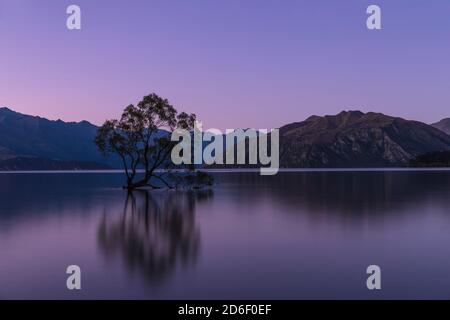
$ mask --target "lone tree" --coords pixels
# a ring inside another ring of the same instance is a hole
[[[171,141],[170,136],[175,129],[193,130],[196,118],[195,114],[179,113],[168,101],[153,93],[146,96],[136,105],[130,105],[124,110],[120,120],[108,120],[99,128],[95,140],[96,145],[104,155],[115,154],[121,159],[127,178],[126,189],[131,190],[149,186],[157,189],[156,181],[169,188],[181,185],[189,185],[193,187],[208,184],[212,184],[212,177],[202,172],[194,172],[192,167],[189,172],[171,179],[171,174],[174,166],[170,158],[172,150],[176,143]],[[143,174],[138,173],[138,169],[143,169]]]

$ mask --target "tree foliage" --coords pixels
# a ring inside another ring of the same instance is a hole
[[[127,179],[126,187],[130,190],[146,186],[157,187],[158,183],[170,188],[177,186],[197,185],[200,180],[205,184],[211,184],[213,180],[204,177],[205,173],[195,172],[179,175],[175,179],[170,179],[173,172],[174,166],[170,159],[171,152],[176,143],[170,140],[170,135],[175,129],[193,130],[196,119],[196,115],[183,112],[179,113],[168,101],[153,93],[146,96],[136,105],[130,105],[125,108],[120,120],[108,120],[99,128],[95,140],[96,145],[103,154],[117,154],[121,160]],[[142,174],[139,169],[143,170]]]

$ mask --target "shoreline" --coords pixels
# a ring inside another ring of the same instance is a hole
[[[450,171],[450,167],[382,167],[378,168],[280,168],[278,173],[298,173],[305,172],[303,173],[314,172],[429,172]],[[112,170],[20,170],[0,171],[0,174],[123,174],[124,170],[120,169]],[[211,173],[260,173],[260,168],[242,168],[240,169],[198,169],[201,171]],[[143,170],[137,170],[138,173],[143,173]],[[185,172],[182,169],[177,172]],[[178,170],[174,170],[171,172],[176,172]],[[160,172],[162,170],[156,170]]]

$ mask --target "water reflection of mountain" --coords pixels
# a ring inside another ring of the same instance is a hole
[[[107,259],[117,256],[121,257],[130,272],[137,272],[153,283],[157,283],[165,279],[178,266],[184,267],[196,261],[199,252],[200,242],[200,231],[195,219],[195,209],[198,202],[212,197],[212,191],[172,192],[163,192],[151,193],[144,191],[138,191],[129,195],[125,202],[123,210],[119,216],[106,212],[102,218],[98,230],[98,243],[102,252]]]
[[[345,216],[352,215],[356,217],[371,214],[378,217],[403,212],[408,214],[409,209],[428,204],[450,206],[450,171],[364,172],[299,172],[280,173],[275,176],[261,176],[257,173],[223,173],[214,175],[219,183],[215,188],[228,199],[228,203],[245,203],[248,199],[260,204],[270,201],[278,207],[277,211],[290,212],[303,209],[315,216],[321,213],[337,216]],[[47,215],[60,215],[64,214],[83,215],[103,209],[110,211],[122,205],[124,195],[121,187],[124,177],[120,174],[103,174],[0,174],[0,219],[4,228],[7,221],[15,221],[22,217],[40,219]]]
[[[230,200],[241,201],[248,199],[255,201],[267,200],[275,203],[280,209],[285,208],[287,212],[293,212],[295,208],[305,210],[313,215],[322,213],[343,216],[348,215],[361,216],[369,214],[380,215],[403,212],[408,214],[408,209],[415,208],[426,204],[450,206],[450,171],[380,171],[378,172],[300,172],[280,173],[275,176],[261,176],[257,173],[240,173],[221,176],[218,180],[231,189],[238,188],[240,192],[230,192]]]

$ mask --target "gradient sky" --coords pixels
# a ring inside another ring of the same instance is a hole
[[[68,121],[88,120],[98,125],[108,118],[118,117],[125,106],[138,101],[145,94],[155,92],[171,101],[177,108],[196,113],[206,127],[227,128],[246,127],[271,128],[295,121],[300,121],[311,115],[335,114],[344,109],[381,112],[430,123],[450,115],[450,0],[397,0],[393,1],[337,0],[282,1],[276,0],[160,0],[0,0],[0,106],[7,106],[19,112]],[[366,27],[366,9],[369,4],[381,5],[383,31],[369,31]],[[82,8],[82,31],[66,30],[66,7],[76,3]]]

